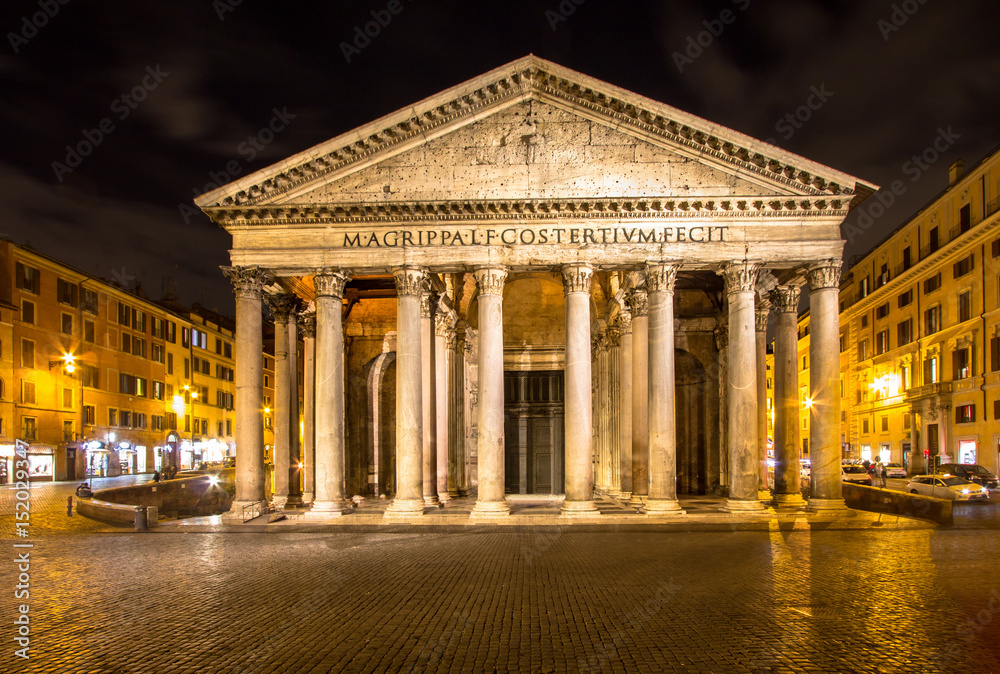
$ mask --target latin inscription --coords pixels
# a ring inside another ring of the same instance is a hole
[[[508,245],[596,245],[619,244],[705,243],[724,242],[727,226],[666,227],[632,228],[619,227],[597,228],[505,228],[417,230],[390,230],[382,232],[365,232],[345,233],[343,246],[348,248],[375,247],[489,246]]]

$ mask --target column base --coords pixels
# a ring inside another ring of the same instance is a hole
[[[298,507],[304,505],[304,500],[302,495],[294,494],[296,495],[289,495],[287,498],[285,503],[286,507]]]
[[[243,507],[248,505],[259,504],[262,499],[260,500],[254,500],[250,501],[246,500],[242,501],[232,501],[230,509],[221,515],[224,520],[235,520],[241,523],[243,516]]]
[[[767,489],[759,489],[757,492],[757,497],[758,501],[764,502],[772,500],[772,494],[771,490]]]
[[[641,494],[632,493],[627,504],[631,507],[642,507],[647,499],[647,495]]]
[[[345,500],[315,501],[310,510],[304,514],[305,519],[309,520],[326,519],[337,517],[353,512],[352,503]]]
[[[807,512],[819,514],[827,514],[825,513],[836,514],[845,513],[850,511],[846,504],[846,502],[843,498],[835,499],[831,499],[809,498],[806,507]]]
[[[383,517],[387,519],[401,519],[418,517],[422,517],[424,513],[424,499],[405,499],[395,498],[384,513]]]
[[[644,506],[644,514],[651,516],[667,515],[671,516],[686,515],[687,513],[681,507],[677,499],[659,499],[649,498]]]
[[[270,499],[271,505],[276,506],[285,506],[288,501],[288,495],[272,495],[272,498]]]
[[[800,494],[796,493],[797,494],[778,494],[773,497],[774,504],[778,507],[793,507],[800,508],[806,506],[807,502]]]
[[[483,501],[477,500],[470,514],[470,518],[475,519],[489,519],[504,518],[510,516],[510,510],[508,505],[505,500],[499,501]]]
[[[444,507],[449,504],[452,498],[447,492],[443,492],[439,494],[440,507]]]
[[[724,506],[720,510],[724,512],[736,514],[759,513],[764,511],[764,507],[761,502],[755,499],[739,499],[729,498]]]
[[[313,492],[305,492],[302,496],[302,504],[311,504],[315,500],[315,496]]]
[[[441,507],[441,503],[437,495],[436,494],[432,495],[425,495],[423,498],[425,508],[426,507],[433,508],[437,508]]]
[[[565,517],[591,517],[600,516],[601,514],[594,501],[590,500],[588,501],[564,501],[560,511],[560,516]]]
[[[454,499],[461,498],[463,495],[458,488],[453,488],[448,490],[448,495],[450,499]]]
[[[628,502],[630,499],[632,494],[631,491],[621,491],[618,497],[617,496],[618,500]]]
[[[616,489],[612,489],[607,492],[607,496],[618,499],[621,493],[620,490]]]

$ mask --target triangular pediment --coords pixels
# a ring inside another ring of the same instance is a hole
[[[342,204],[607,199],[771,199],[800,198],[849,202],[862,199],[875,189],[853,177],[684,112],[530,55],[199,197],[195,202],[209,213],[260,208]]]

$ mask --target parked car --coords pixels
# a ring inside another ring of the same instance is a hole
[[[872,486],[872,481],[870,476],[862,465],[842,465],[842,481],[847,482]]]
[[[995,489],[1000,488],[1000,483],[997,476],[993,474],[984,467],[977,464],[968,464],[946,463],[940,465],[935,472],[940,475],[952,475],[966,479],[991,489]]]
[[[800,480],[805,481],[810,480],[811,476],[811,459],[800,459]]]
[[[884,464],[887,478],[907,478],[907,471],[900,463],[889,462]]]
[[[915,476],[908,482],[906,490],[911,493],[949,500],[963,501],[984,500],[989,498],[989,492],[985,487],[959,477],[950,475],[924,475],[922,476]]]
[[[222,461],[222,467],[227,468],[236,466],[236,457],[224,457]]]

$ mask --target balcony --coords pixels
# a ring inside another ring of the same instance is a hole
[[[906,398],[908,402],[950,394],[952,390],[951,382],[937,382],[939,383],[929,384],[918,387],[914,387],[906,391]]]

